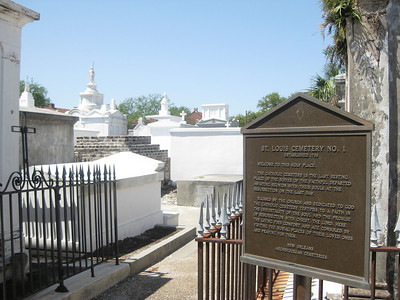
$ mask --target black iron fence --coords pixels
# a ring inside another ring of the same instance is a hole
[[[56,291],[61,292],[69,291],[64,284],[65,279],[90,268],[94,277],[94,266],[106,260],[114,258],[118,265],[118,247],[116,183],[114,170],[106,166],[102,167],[96,166],[85,169],[81,167],[75,167],[68,170],[64,167],[60,169],[37,170],[33,169],[30,175],[30,169],[26,168],[24,172],[14,172],[5,185],[0,188],[0,273],[1,293],[3,299],[12,299],[21,298],[52,285],[58,283]]]
[[[236,192],[224,196],[222,207],[220,207],[218,196],[216,200],[212,195],[205,202],[205,217],[203,212],[204,204],[202,204],[198,229],[198,235],[196,239],[198,246],[198,299],[280,299],[285,295],[292,294],[293,299],[302,299],[298,281],[303,277],[277,270],[248,264],[240,262],[240,257],[243,253],[242,211],[241,184],[235,186]],[[400,295],[397,290],[400,284],[400,247],[370,247],[371,255],[370,290],[355,289],[345,286],[338,292],[343,299],[396,299],[400,299]],[[382,285],[376,283],[376,258],[378,253],[395,257],[391,260],[396,262],[392,269],[397,270],[397,281]],[[318,293],[312,297],[320,300],[325,299],[324,292],[324,281],[317,279],[313,281],[317,286]],[[293,279],[293,286],[288,286],[289,276]],[[216,205],[219,212],[214,211]]]

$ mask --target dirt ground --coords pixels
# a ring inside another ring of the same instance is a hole
[[[156,226],[152,229],[150,229],[138,236],[125,238],[124,240],[118,242],[119,254],[120,260],[124,260],[127,259],[138,252],[143,250],[164,239],[165,239],[174,234],[178,231],[178,229],[169,227]]]

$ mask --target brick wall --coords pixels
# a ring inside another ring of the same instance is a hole
[[[160,150],[160,145],[151,144],[151,136],[106,136],[104,137],[77,137],[74,149],[75,162],[93,161],[120,152],[131,152],[165,162],[164,179],[168,181],[170,177],[169,172],[170,168],[169,165],[168,150]]]

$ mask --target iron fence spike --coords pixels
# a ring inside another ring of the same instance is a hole
[[[220,223],[221,217],[221,204],[220,202],[219,193],[217,193],[217,225],[221,225],[221,221]]]
[[[230,215],[231,219],[232,218],[236,216],[235,211],[235,190],[233,185],[232,190],[232,197],[231,202],[232,200]]]
[[[203,226],[203,212],[204,202],[202,202],[200,207],[200,211],[199,222],[197,229],[198,235],[196,236],[200,237],[203,237],[204,235],[203,236],[204,231]]]
[[[377,213],[376,204],[374,204],[372,209],[371,220],[371,230],[377,231],[381,231],[381,227],[380,226],[378,217]]]
[[[381,229],[379,222],[376,208],[376,204],[374,204],[372,209],[371,220],[371,235],[370,239],[371,243],[370,247],[378,247],[378,237],[377,232],[382,230]]]
[[[66,173],[67,175],[66,170],[65,164],[63,167],[62,174],[62,180],[65,185],[66,179]]]
[[[104,180],[107,180],[107,166],[105,163],[104,168]]]
[[[211,229],[216,229],[216,218],[215,203],[215,199],[214,194],[211,194],[211,218],[212,216],[211,221]]]
[[[227,201],[226,197],[224,197],[222,209],[221,216],[221,223],[222,225],[220,233],[221,235],[221,239],[226,239],[227,235],[227,225],[229,225],[229,220],[227,214]]]
[[[243,201],[242,203],[243,197],[243,182],[241,182],[239,186],[240,193],[239,196],[240,194],[239,198],[240,202],[239,203],[239,213],[242,213],[243,211]]]
[[[228,187],[227,205],[227,209],[226,209],[229,220],[231,219],[231,196],[232,196],[231,194],[230,187]]]
[[[226,216],[227,208],[227,204],[226,206],[227,198],[227,194],[225,193],[224,192],[223,197],[221,210],[220,219],[221,225],[223,225],[222,220],[223,217],[221,217],[225,214]],[[224,205],[225,202],[225,207]]]
[[[400,213],[397,219],[396,225],[394,231],[394,232],[398,234],[397,245],[398,248],[400,248]]]
[[[236,199],[235,204],[235,214],[238,215],[239,213],[239,183],[236,183],[236,197],[235,201]]]
[[[206,201],[205,216],[206,216],[205,218],[204,233],[210,233],[209,228],[210,230],[210,218],[209,203],[208,194],[206,197]]]
[[[55,175],[56,179],[56,185],[58,185],[59,181],[59,174],[58,165],[56,165]]]

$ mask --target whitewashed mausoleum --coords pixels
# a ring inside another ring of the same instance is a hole
[[[159,144],[161,149],[168,150],[168,156],[171,161],[171,180],[175,182],[182,179],[186,179],[207,174],[242,174],[243,170],[243,138],[237,121],[229,119],[229,104],[206,104],[202,105],[203,117],[196,125],[188,125],[184,120],[186,113],[182,112],[181,117],[171,116],[168,110],[168,100],[165,93],[161,103],[161,109],[158,115],[145,116],[158,121],[145,125],[141,120],[134,129],[132,135],[141,136],[151,136],[151,142],[154,144]]]
[[[236,127],[239,125],[235,122],[234,126],[229,119],[229,105],[224,103],[219,104],[202,104],[202,118],[197,124],[198,127],[229,127],[231,126]]]
[[[138,123],[133,130],[133,135],[138,136],[151,136],[151,140],[153,144],[160,144],[160,149],[167,150],[169,154],[171,150],[171,141],[170,130],[176,128],[180,127],[181,123],[185,123],[184,118],[179,117],[171,115],[170,114],[168,106],[169,106],[169,102],[166,93],[164,93],[164,97],[161,101],[161,108],[158,115],[152,115],[146,116],[146,119],[152,119],[157,121],[147,125],[146,126],[141,118],[140,118]]]
[[[80,101],[78,107],[70,110],[68,114],[79,117],[79,121],[74,125],[75,138],[81,136],[102,136],[127,135],[127,120],[126,116],[116,109],[115,99],[112,99],[110,105],[104,104],[104,95],[99,93],[96,87],[95,80],[95,73],[93,67],[89,71],[89,82],[85,91],[80,94]]]

